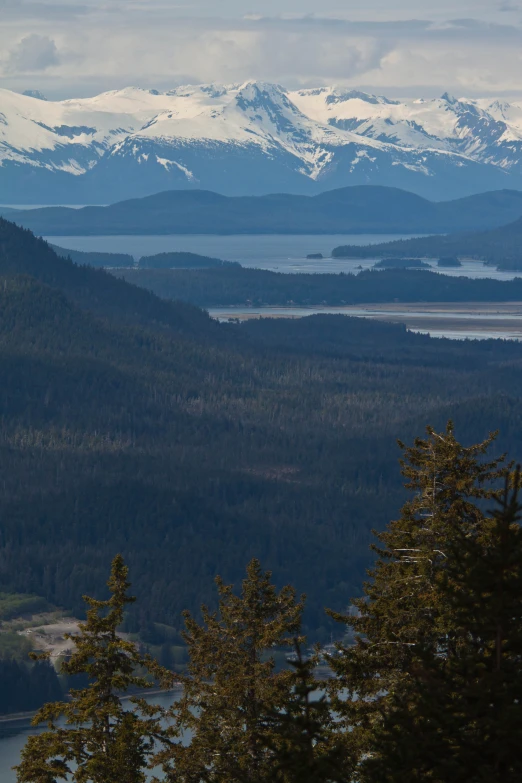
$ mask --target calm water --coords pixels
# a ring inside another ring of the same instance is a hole
[[[30,720],[25,720],[18,723],[8,723],[0,722],[0,783],[16,783],[16,776],[12,769],[13,766],[19,763],[21,751],[25,744],[29,735],[38,732],[33,728],[29,726]],[[159,704],[163,707],[169,706],[177,698],[177,694],[166,694],[164,695],[158,695],[149,698],[149,701]]]
[[[365,235],[252,235],[230,236],[200,235],[144,236],[126,236],[44,237],[50,242],[64,248],[86,251],[104,251],[130,254],[137,260],[142,256],[168,252],[183,251],[240,262],[243,266],[287,273],[356,273],[373,266],[378,258],[360,260],[344,259],[332,259],[330,255],[333,248],[346,244],[362,246],[406,238],[408,235]],[[429,263],[436,272],[451,276],[464,276],[472,278],[489,278],[501,280],[511,280],[522,273],[499,272],[476,261],[463,261],[462,267],[455,269],[437,269],[435,261]],[[321,260],[307,260],[306,255],[319,252],[325,257]]]
[[[295,272],[331,272],[336,273],[357,267],[359,263],[330,258],[331,250],[342,244],[366,245],[408,237],[404,235],[368,235],[252,235],[230,236],[202,235],[136,236],[44,237],[51,243],[68,249],[125,253],[132,255],[137,260],[144,255],[153,255],[164,252],[189,252],[239,262],[244,266],[290,273]],[[307,260],[306,255],[320,252],[325,258],[321,260]],[[370,261],[364,266],[373,266]]]

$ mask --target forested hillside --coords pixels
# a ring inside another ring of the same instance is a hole
[[[103,270],[84,265],[79,266],[67,259],[58,256],[46,242],[37,238],[28,230],[20,229],[0,217],[0,275],[22,274],[30,276],[61,291],[82,308],[98,315],[127,323],[139,323],[161,329],[207,333],[216,333],[216,327],[209,317],[196,308],[186,305],[162,302],[143,289],[128,285]]]
[[[510,301],[522,299],[522,279],[507,282],[489,279],[472,279],[464,277],[451,277],[420,269],[384,269],[363,271],[359,274],[289,274],[239,267],[226,267],[217,269],[139,269],[119,270],[115,274],[130,282],[150,290],[160,297],[187,301],[202,307],[245,305],[334,305],[387,302],[421,302]]]
[[[131,255],[122,253],[98,252],[88,252],[64,248],[51,244],[50,246],[58,256],[65,258],[69,258],[77,264],[87,265],[97,267],[132,267],[135,261]]]
[[[430,421],[437,427],[453,416],[461,439],[480,439],[491,428],[501,427],[499,447],[519,458],[521,429],[522,345],[491,341],[472,343],[452,342],[409,333],[402,327],[342,317],[312,317],[301,321],[257,322],[239,326],[217,324],[192,305],[167,302],[100,271],[77,266],[59,258],[42,241],[2,220],[0,224],[0,572],[1,590],[40,594],[55,604],[81,612],[80,595],[100,591],[113,553],[121,551],[132,568],[134,585],[144,599],[128,620],[128,628],[148,627],[153,619],[179,627],[180,610],[214,602],[213,575],[236,581],[250,557],[259,556],[279,584],[289,582],[308,594],[306,622],[313,638],[329,638],[324,605],[342,610],[362,588],[371,528],[381,528],[397,510],[404,496],[397,467],[396,433],[406,440]]]
[[[365,247],[347,246],[339,246],[333,250],[332,256],[339,258],[352,258],[402,256],[409,257],[420,256],[433,257],[446,256],[474,258],[483,260],[489,263],[506,265],[506,262],[512,262],[507,268],[522,268],[522,217],[515,221],[499,228],[492,230],[466,234],[450,234],[443,236],[433,236],[393,241]],[[518,262],[514,267],[513,262]]]

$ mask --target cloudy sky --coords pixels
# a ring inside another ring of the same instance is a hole
[[[301,0],[69,0],[0,0],[0,86],[16,90],[39,89],[52,98],[92,95],[102,91],[132,85],[164,89],[186,83],[244,81],[248,79],[275,81],[290,87],[329,84],[349,85],[397,96],[432,96],[448,90],[457,95],[522,95],[522,0],[511,0]]]

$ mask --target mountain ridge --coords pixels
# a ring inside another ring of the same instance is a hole
[[[457,99],[446,94],[434,100],[399,101],[335,87],[290,91],[279,85],[252,81],[241,84],[184,86],[164,92],[132,88],[107,92],[94,97],[53,102],[0,89],[0,203],[105,203],[129,196],[142,196],[166,189],[191,187],[221,191],[229,195],[262,194],[275,191],[309,194],[350,184],[376,184],[401,187],[431,198],[465,195],[491,189],[522,188],[522,105],[488,100]]]
[[[8,213],[8,219],[41,235],[51,236],[138,234],[275,234],[444,233],[499,227],[522,215],[522,192],[506,190],[480,194],[446,202],[432,202],[410,192],[394,188],[367,185],[340,189],[311,196],[276,194],[261,196],[230,197],[208,191],[166,191],[139,199],[131,199],[103,207],[94,206],[81,208],[52,207]]]

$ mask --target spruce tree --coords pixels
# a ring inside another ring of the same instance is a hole
[[[295,639],[295,654],[291,662],[294,672],[293,685],[282,709],[272,709],[266,718],[266,725],[270,730],[267,735],[270,748],[273,752],[272,769],[266,783],[353,783],[353,765],[346,738],[342,736],[334,720],[329,698],[324,691],[324,682],[317,681],[314,671],[320,660],[318,652],[307,658],[303,657],[301,646]]]
[[[62,666],[67,675],[87,674],[90,683],[84,689],[71,691],[71,701],[46,704],[35,716],[32,725],[48,724],[48,731],[29,737],[22,754],[21,763],[16,767],[18,783],[53,783],[60,779],[71,779],[80,783],[143,783],[148,762],[154,751],[155,740],[163,735],[158,716],[137,697],[133,699],[135,710],[125,711],[120,696],[130,689],[149,688],[151,683],[144,673],[158,677],[166,675],[150,657],[142,657],[133,643],[120,637],[116,631],[122,623],[125,607],[136,600],[129,595],[128,568],[119,554],[113,561],[108,585],[112,597],[103,601],[85,597],[88,607],[86,621],[79,624],[79,635],[67,635],[73,646],[72,655]]]
[[[360,778],[372,780],[445,780],[427,775],[434,764],[447,758],[449,732],[444,732],[445,710],[439,686],[440,670],[455,653],[459,621],[447,597],[447,586],[452,580],[449,570],[451,542],[457,539],[477,539],[487,522],[483,509],[484,502],[498,496],[496,481],[507,473],[502,459],[486,460],[486,454],[496,435],[475,446],[464,447],[456,439],[451,421],[443,434],[427,427],[427,437],[415,440],[413,447],[403,446],[402,472],[412,496],[405,504],[399,519],[390,523],[386,531],[378,535],[377,561],[364,588],[364,597],[355,601],[359,614],[354,616],[333,615],[354,630],[357,641],[332,660],[336,676],[334,704],[340,719],[356,748],[361,763]]]
[[[457,738],[452,744],[452,752],[455,762],[464,772],[460,780],[494,783],[510,783],[522,780],[522,756],[520,746],[522,735],[522,530],[520,526],[522,507],[519,502],[520,484],[520,470],[516,469],[511,490],[507,481],[503,495],[478,537],[466,538],[455,536],[450,547],[448,568],[443,586],[456,621],[455,647],[457,652],[447,660],[442,679],[445,713],[453,716],[458,730]]]
[[[188,648],[189,660],[187,675],[181,678],[184,688],[183,697],[171,710],[171,737],[177,738],[187,732],[192,736],[188,746],[172,741],[157,758],[170,783],[256,783],[271,779],[273,756],[269,739],[271,730],[263,719],[272,709],[282,709],[287,702],[293,679],[292,671],[278,671],[271,653],[275,648],[289,646],[300,629],[302,602],[296,601],[295,591],[289,586],[278,591],[272,583],[270,572],[263,572],[259,562],[255,559],[248,565],[240,596],[218,577],[219,607],[218,612],[210,612],[206,606],[202,606],[203,624],[199,624],[189,613],[185,613],[186,630],[183,635]]]

